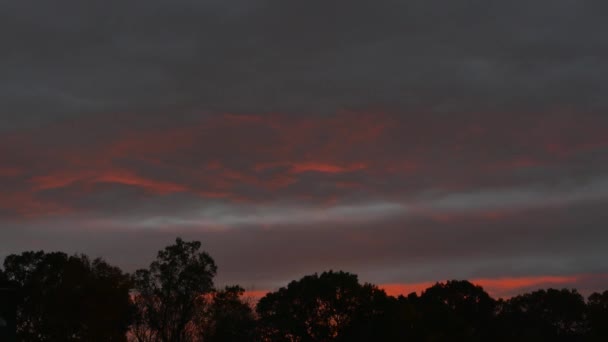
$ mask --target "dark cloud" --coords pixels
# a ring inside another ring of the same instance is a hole
[[[603,1],[352,1],[179,1],[72,1],[0,3],[0,118],[0,254],[38,248],[85,252],[103,256],[131,270],[144,265],[178,234],[202,240],[219,262],[223,281],[270,288],[296,276],[326,268],[343,268],[361,273],[366,280],[386,283],[419,282],[454,277],[486,278],[579,275],[591,287],[606,283],[593,274],[608,273],[604,266],[607,217],[602,209],[608,198],[608,124],[606,92],[608,44],[604,14],[608,8]]]
[[[131,1],[64,1],[42,4],[26,1],[3,5],[2,26],[2,103],[8,119],[2,125],[10,127],[28,122],[35,124],[91,113],[133,113],[171,115],[186,115],[194,111],[331,113],[344,108],[367,109],[385,108],[402,112],[416,111],[447,112],[512,110],[529,114],[539,110],[573,108],[586,111],[605,110],[607,39],[601,33],[607,29],[603,14],[606,6],[601,1],[556,1],[524,2],[472,1],[448,4],[435,1],[309,1],[297,4],[280,1],[235,1],[228,3],[216,1],[149,1],[144,4]]]

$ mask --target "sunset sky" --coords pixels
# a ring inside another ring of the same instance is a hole
[[[200,240],[219,266],[217,285],[237,283],[254,292],[271,290],[309,273],[340,269],[358,274],[361,280],[381,285],[390,293],[406,293],[445,279],[473,279],[500,297],[539,287],[575,287],[584,292],[608,289],[608,2],[599,0],[471,1],[412,0],[402,1],[173,0],[169,1],[68,1],[1,1],[0,7],[0,257],[27,250],[79,252],[102,257],[129,272],[148,265],[159,250],[179,237]]]

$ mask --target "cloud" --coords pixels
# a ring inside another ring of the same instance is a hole
[[[47,4],[24,1],[0,5],[0,103],[2,110],[0,125],[0,254],[35,248],[76,250],[103,255],[130,269],[142,266],[177,235],[203,240],[220,263],[223,280],[270,287],[303,274],[331,266],[359,272],[371,281],[386,284],[415,283],[450,277],[480,279],[556,276],[603,272],[606,214],[608,158],[606,83],[606,37],[605,4],[597,1],[469,1],[465,3],[430,1],[310,1],[295,3],[274,0],[204,1],[97,1],[82,2],[63,0]]]
[[[592,1],[489,2],[485,1],[448,4],[436,1],[337,1],[330,3],[317,0],[296,5],[274,0],[238,1],[228,4],[215,1],[148,1],[145,6],[132,1],[95,1],[86,5],[67,0],[48,5],[25,2],[4,6],[1,30],[3,37],[1,99],[7,120],[3,120],[4,129],[45,124],[64,119],[102,113],[139,113],[143,117],[169,114],[187,118],[191,112],[285,112],[316,115],[343,109],[365,110],[382,108],[400,112],[464,113],[504,110],[529,114],[540,111],[576,108],[599,113],[607,107],[604,100],[606,39],[596,33],[607,29],[601,13],[605,5]]]

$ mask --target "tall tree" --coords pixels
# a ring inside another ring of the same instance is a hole
[[[90,261],[85,255],[71,256],[59,252],[47,253],[41,252],[25,252],[19,255],[10,255],[3,261],[7,278],[17,286],[17,332],[19,341],[125,341],[132,312],[132,308],[129,296],[130,278],[119,269],[109,265],[101,259]]]
[[[213,279],[217,271],[214,261],[206,252],[200,251],[201,243],[197,241],[187,242],[178,237],[175,243],[158,252],[157,259],[151,263],[148,269],[141,269],[135,272],[134,279],[136,293],[134,302],[138,304],[138,311],[139,315],[135,321],[139,324],[134,329],[142,335],[135,338],[144,341],[181,342],[191,340],[193,321],[195,314],[196,302],[213,291]]]

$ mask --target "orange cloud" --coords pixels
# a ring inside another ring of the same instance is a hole
[[[256,200],[263,198],[304,199],[322,204],[338,201],[354,193],[369,193],[376,197],[397,196],[409,191],[415,192],[432,178],[432,186],[444,191],[464,191],[479,184],[474,170],[488,170],[481,179],[487,187],[503,181],[504,172],[551,163],[552,152],[540,157],[534,154],[519,157],[486,155],[479,156],[459,130],[437,124],[420,126],[388,114],[343,112],[328,116],[244,115],[227,114],[203,115],[185,125],[178,122],[146,125],[127,117],[120,127],[109,125],[104,117],[54,124],[46,127],[0,137],[0,146],[20,146],[19,160],[28,160],[33,165],[18,169],[4,166],[0,168],[0,177],[28,176],[29,182],[21,184],[24,192],[34,192],[77,185],[88,191],[97,191],[99,187],[86,187],[91,184],[112,183],[138,187],[152,194],[186,192],[203,197],[222,198],[235,201]],[[451,162],[432,157],[456,146],[461,154],[463,168],[473,167],[473,172],[449,168]],[[559,145],[547,145],[547,150],[559,151],[570,147],[588,148],[605,146],[605,138],[589,138],[572,145],[566,140]],[[63,136],[67,137],[42,149],[38,136]],[[91,140],[86,134],[74,133],[74,126],[86,131],[109,127]],[[517,139],[541,149],[554,138],[550,135],[541,141]],[[482,137],[493,133],[493,127],[481,131],[475,126],[473,132]],[[315,173],[316,181],[307,188],[305,173]],[[451,222],[459,217],[437,216],[436,221]],[[502,214],[488,213],[485,219],[502,219]],[[75,134],[74,140],[83,139],[83,144],[69,144],[71,134]],[[365,169],[366,177],[351,173]],[[393,181],[404,186],[391,188],[388,184]],[[496,170],[502,178],[494,179],[493,174]],[[446,136],[446,139],[433,140],[435,136]],[[444,147],[443,140],[455,142]],[[7,160],[6,165],[14,164],[14,160]]]
[[[95,178],[94,182],[100,183],[101,182],[122,184],[139,187],[154,193],[163,194],[187,191],[186,187],[178,184],[153,180],[142,177],[127,172],[125,173],[108,173]]]
[[[272,162],[256,164],[254,168],[257,171],[262,171],[268,169],[279,167],[286,167],[291,173],[296,174],[312,171],[315,172],[336,174],[355,171],[367,168],[367,165],[363,163],[358,163],[346,165],[341,165],[333,163],[310,161],[301,161],[296,162]]]
[[[292,172],[296,173],[301,173],[311,171],[326,173],[341,173],[354,171],[364,169],[366,168],[366,165],[362,163],[346,166],[341,166],[324,163],[306,162],[300,163],[294,163],[291,168]]]
[[[44,190],[60,188],[67,186],[73,183],[87,178],[89,175],[77,174],[64,174],[52,174],[41,176],[36,176],[29,179],[30,183],[34,184],[34,188],[37,190]]]
[[[14,177],[19,175],[23,172],[22,171],[20,168],[12,167],[0,167],[0,177]]]
[[[76,172],[68,173],[59,173],[33,177],[29,181],[33,184],[36,191],[60,188],[71,185],[76,182],[82,182],[91,184],[96,183],[114,183],[139,187],[154,193],[163,194],[186,191],[186,187],[181,185],[169,182],[159,181],[139,176],[130,171],[124,170],[107,170],[103,171],[84,171],[80,173]]]
[[[0,192],[0,208],[11,211],[15,217],[24,218],[35,218],[47,216],[55,216],[67,214],[73,212],[73,209],[67,206],[52,202],[40,200],[33,197],[32,194],[24,192],[14,192],[10,193],[4,192]]]

